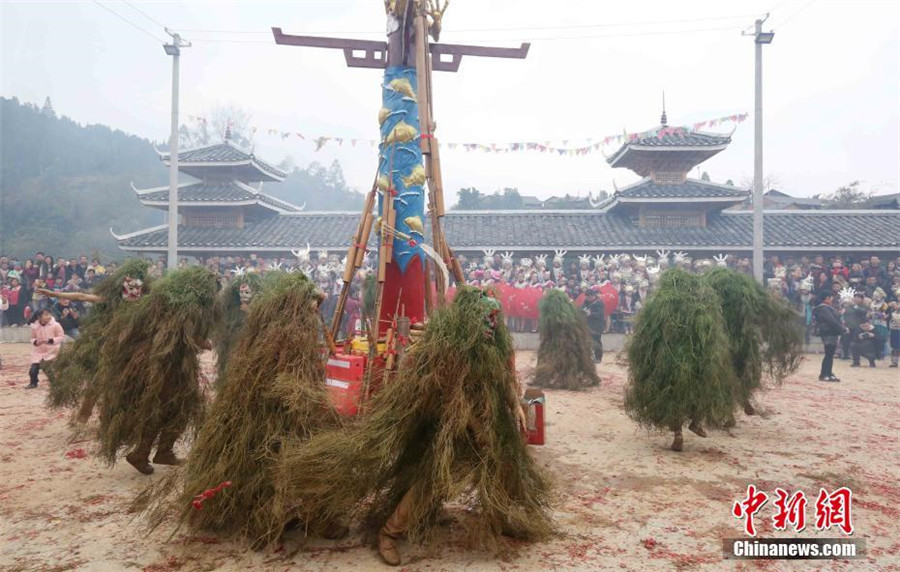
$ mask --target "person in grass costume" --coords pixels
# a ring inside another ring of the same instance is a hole
[[[321,431],[340,427],[341,419],[330,403],[324,382],[325,370],[319,351],[320,323],[317,310],[324,296],[302,273],[280,274],[254,297],[228,363],[220,392],[211,406],[184,465],[144,492],[138,500],[138,507],[147,510],[151,527],[156,527],[173,512],[192,530],[217,533],[225,537],[246,540],[257,549],[276,542],[287,524],[301,516],[296,504],[279,493],[274,476],[284,440],[293,437],[301,442]],[[329,537],[344,536],[348,528],[313,519],[304,523],[307,530]],[[191,501],[226,482],[230,485],[198,506]]]
[[[133,303],[149,292],[150,282],[150,262],[140,259],[129,259],[111,275],[104,278],[90,293],[76,292],[57,292],[38,288],[35,293],[71,300],[92,303],[91,310],[81,324],[81,335],[72,342],[63,345],[60,354],[54,363],[54,374],[47,397],[48,406],[52,408],[79,408],[75,420],[84,423],[89,419],[94,409],[97,397],[96,384],[92,382],[97,374],[100,349],[103,345],[111,322],[122,305]]]
[[[216,386],[220,388],[225,377],[225,373],[228,361],[243,329],[250,306],[254,296],[258,295],[263,286],[263,278],[254,271],[237,276],[222,289],[220,296],[222,319],[211,335],[212,342],[216,351],[217,361],[217,373]]]
[[[506,534],[529,540],[546,539],[554,529],[550,511],[550,483],[531,458],[522,433],[525,421],[515,376],[513,346],[497,300],[478,288],[462,287],[451,304],[433,313],[421,340],[412,345],[400,363],[394,376],[374,397],[366,411],[346,430],[323,433],[288,449],[281,470],[288,498],[299,498],[310,515],[360,519],[372,531],[377,530],[377,547],[386,564],[398,565],[402,562],[395,543],[404,531],[412,542],[432,541],[444,501],[459,500],[472,509],[474,515],[468,525],[472,543],[500,553],[508,549],[501,537]]]
[[[671,448],[677,452],[683,449],[682,426],[689,422],[689,429],[703,437],[707,436],[702,426],[724,426],[733,416],[737,381],[732,363],[721,302],[716,292],[699,277],[677,269],[668,271],[661,277],[658,290],[646,303],[636,318],[633,335],[628,344],[629,378],[625,399],[625,408],[628,415],[642,426],[673,431],[674,439]]]
[[[558,389],[580,389],[591,386],[597,386],[600,382],[592,357],[592,342],[584,314],[576,308],[568,296],[560,290],[552,289],[545,293],[539,302],[540,316],[540,344],[537,359],[537,363],[532,384],[537,386]]]
[[[208,337],[217,320],[216,294],[219,286],[216,276],[205,268],[191,267],[172,272],[156,282],[150,294],[125,307],[114,315],[101,351],[97,380],[100,398],[99,455],[111,465],[116,462],[120,449],[131,448],[125,459],[141,473],[152,474],[153,468],[148,461],[151,450],[156,442],[155,464],[174,465],[180,463],[172,447],[185,430],[197,427],[202,418],[204,403],[199,384],[200,369],[199,352],[211,348]]]
[[[719,296],[727,333],[732,364],[738,382],[736,400],[748,416],[756,413],[751,400],[755,392],[761,389],[765,377],[780,385],[786,377],[796,371],[800,364],[803,340],[803,333],[798,324],[798,316],[784,301],[776,298],[770,294],[750,276],[727,268],[715,268],[702,275],[703,282],[710,286]]]

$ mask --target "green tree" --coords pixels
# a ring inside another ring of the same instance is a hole
[[[307,210],[327,211],[342,210],[357,210],[362,208],[365,198],[363,194],[347,185],[340,162],[336,160],[327,168],[315,161],[303,169],[294,167],[284,182],[264,185],[264,191],[272,195],[298,205],[306,204]]]
[[[832,209],[857,209],[864,208],[866,204],[872,197],[872,193],[864,191],[860,188],[860,181],[857,180],[840,187],[832,193],[824,195],[820,197],[825,203],[825,208]]]
[[[458,202],[454,208],[458,210],[477,210],[483,208],[482,202],[483,196],[476,188],[471,187],[469,188],[463,188],[458,191]]]

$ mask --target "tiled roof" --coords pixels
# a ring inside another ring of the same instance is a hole
[[[225,141],[221,143],[200,148],[181,151],[178,154],[179,168],[188,167],[192,164],[217,163],[244,163],[250,161],[262,171],[280,180],[286,177],[286,173],[257,157],[251,152],[245,150],[230,141]],[[162,160],[168,164],[170,153],[161,153]]]
[[[736,202],[744,199],[749,195],[749,191],[734,187],[706,182],[701,180],[687,179],[684,183],[676,184],[663,184],[655,182],[651,178],[647,178],[636,184],[622,189],[616,193],[616,197],[623,199],[659,199],[690,198],[694,199],[707,198],[717,199],[726,198],[733,198]]]
[[[261,203],[288,212],[300,212],[299,208],[269,195],[254,190],[234,181],[207,181],[179,187],[178,198],[179,202],[228,203],[245,203],[249,201]],[[138,195],[141,202],[168,202],[168,190],[163,189]]]
[[[748,212],[709,214],[706,228],[640,228],[623,215],[590,211],[527,211],[463,212],[449,212],[443,221],[448,243],[458,251],[486,248],[517,250],[549,250],[560,248],[588,251],[646,250],[659,248],[690,249],[727,249],[748,250],[752,242],[752,215]],[[900,212],[799,211],[765,213],[765,242],[767,248],[784,250],[797,249],[831,250],[900,249]],[[268,221],[248,224],[243,229],[183,228],[179,230],[180,248],[191,250],[285,250],[309,244],[315,248],[343,249],[349,245],[359,220],[359,213],[302,213],[294,215],[281,215]],[[123,239],[119,245],[126,249],[165,249],[167,232],[162,229]]]
[[[611,164],[630,146],[665,148],[666,147],[712,147],[726,145],[731,142],[731,137],[727,135],[714,134],[689,130],[685,132],[673,132],[667,133],[661,137],[657,136],[650,136],[627,141],[607,160]]]

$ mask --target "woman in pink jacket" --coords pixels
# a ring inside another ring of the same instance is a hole
[[[50,362],[57,357],[61,344],[65,337],[62,326],[53,318],[49,310],[45,309],[38,312],[33,316],[31,324],[31,342],[32,346],[31,357],[31,366],[29,372],[30,382],[26,388],[36,388],[38,384],[38,374],[40,369],[44,369],[46,375],[48,372],[46,362]]]

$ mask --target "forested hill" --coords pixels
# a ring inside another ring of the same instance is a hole
[[[0,98],[0,253],[30,258],[37,250],[65,257],[96,253],[115,258],[123,257],[109,231],[110,226],[118,233],[134,231],[163,222],[163,211],[142,206],[129,186],[131,181],[141,188],[166,185],[169,174],[150,141],[101,125],[81,125],[66,117],[57,117],[51,108],[20,103],[17,99]],[[314,163],[303,169],[295,169],[285,182],[265,184],[266,192],[300,205],[306,202],[310,210],[361,208],[363,196],[346,187],[339,163],[326,168]]]
[[[153,185],[165,184],[166,173],[150,141],[99,125],[80,125],[68,118],[58,117],[48,108],[43,109],[11,99],[0,98],[0,238],[0,251],[7,255],[32,256],[36,250],[67,257],[98,252],[104,255],[122,257],[109,233],[110,226],[118,231],[135,230],[162,222],[162,213],[142,206],[128,184],[133,180]]]

